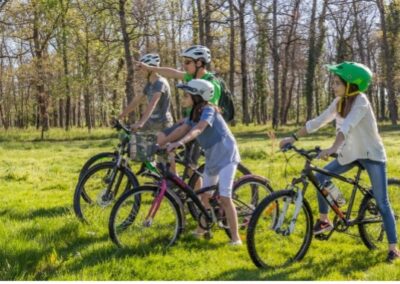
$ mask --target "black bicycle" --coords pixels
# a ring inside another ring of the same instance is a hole
[[[129,141],[132,134],[130,129],[120,121],[116,120],[114,125],[112,127],[116,129],[119,133],[119,138],[120,142],[117,147],[116,151],[112,152],[101,152],[89,158],[82,167],[79,173],[79,180],[81,180],[88,171],[97,164],[104,162],[115,162],[121,157],[122,157],[124,164],[133,171],[136,176],[142,178],[144,177],[149,179],[147,181],[157,180],[159,178],[154,173],[145,163],[140,163],[140,165],[136,171],[134,171],[129,163]],[[204,172],[204,163],[197,167],[193,166],[189,168],[188,158],[185,151],[180,151],[176,156],[176,162],[178,167],[182,167],[182,169],[178,169],[182,174],[182,178],[185,180],[189,178],[194,173],[198,174]],[[241,163],[239,163],[237,169],[238,176],[250,175],[251,171]],[[204,156],[204,151],[201,149],[201,156]]]
[[[334,232],[346,233],[353,236],[359,237],[368,249],[387,246],[386,236],[381,216],[371,189],[360,184],[360,177],[364,169],[360,163],[354,162],[357,172],[354,178],[350,178],[330,172],[311,163],[321,151],[319,147],[307,151],[288,144],[284,151],[293,150],[307,160],[299,178],[294,178],[285,190],[276,191],[264,199],[257,207],[249,223],[247,234],[247,246],[251,259],[258,268],[274,268],[281,267],[302,259],[308,251],[312,238],[313,215],[309,203],[305,198],[306,191],[310,182],[324,197],[335,214],[333,222],[334,229],[328,233],[314,236],[321,240],[328,240]],[[353,188],[346,211],[337,204],[319,183],[316,178],[314,172],[323,174],[351,185]],[[398,223],[400,208],[400,196],[399,192],[400,180],[396,179],[388,179],[388,193],[395,215],[396,223]],[[358,211],[353,212],[357,192],[361,192],[362,198]],[[359,235],[353,235],[349,230],[353,226],[358,227]]]
[[[190,201],[198,213],[194,216],[198,223],[203,229],[208,230],[215,224],[224,229],[229,237],[231,235],[223,212],[219,205],[218,198],[218,186],[203,188],[196,191],[175,174],[170,172],[165,150],[158,149],[157,153],[161,158],[161,162],[156,165],[162,177],[156,184],[140,186],[123,194],[114,205],[109,220],[109,233],[113,242],[118,245],[144,251],[152,250],[157,247],[166,248],[173,244],[179,237],[185,226],[184,202]],[[257,176],[249,175],[243,177],[234,183],[232,197],[238,214],[239,224],[239,229],[245,232],[251,215],[260,198],[265,197],[273,191],[267,179]],[[214,191],[210,202],[211,207],[210,211],[204,207],[198,196],[199,194]],[[254,198],[253,194],[256,190],[258,198]],[[178,192],[172,188],[179,188]]]
[[[119,121],[115,121],[114,127],[119,133],[119,143],[116,151],[112,153],[101,153],[88,160],[83,167],[74,193],[73,204],[75,215],[81,220],[90,223],[108,219],[109,213],[112,205],[120,194],[141,184],[154,184],[161,178],[155,166],[155,162],[146,159],[138,160],[141,166],[138,172],[133,173],[128,158],[132,145],[129,143],[132,136],[131,130]],[[187,182],[193,190],[201,179],[205,164],[200,165],[198,168],[190,163],[185,151],[183,150],[174,156],[179,172],[182,172],[182,179]],[[181,195],[179,188],[174,187],[178,196],[182,197],[182,201],[186,206],[186,212],[190,213],[196,219],[199,213],[196,207],[191,200],[185,200],[183,195]],[[136,139],[140,138],[142,134],[145,139],[150,139],[145,144],[154,145],[156,136],[137,133],[135,135]],[[238,176],[246,176],[252,173],[240,163],[238,167]],[[258,202],[258,193],[256,189],[252,188],[253,203]]]

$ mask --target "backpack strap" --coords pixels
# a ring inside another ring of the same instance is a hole
[[[210,81],[217,78],[215,76],[213,73],[208,73],[207,72],[206,77],[204,77],[205,80]]]

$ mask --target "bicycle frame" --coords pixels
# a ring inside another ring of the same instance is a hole
[[[179,177],[173,173],[169,171],[169,164],[160,163],[159,168],[162,177],[159,183],[160,189],[159,193],[153,202],[145,221],[152,223],[151,222],[158,210],[165,194],[167,190],[167,181],[171,181],[173,183],[179,188],[184,191],[188,198],[190,198],[205,217],[208,224],[214,222],[213,218],[213,214],[208,212],[197,195],[194,190]],[[217,186],[211,186],[209,187],[203,188],[197,193],[203,193],[212,190],[217,189]]]
[[[297,184],[301,183],[303,186],[302,190],[298,191],[302,197],[304,196],[308,187],[310,181],[314,186],[318,192],[322,195],[324,199],[330,207],[335,213],[337,217],[339,217],[341,222],[347,227],[355,225],[359,223],[358,217],[351,219],[351,215],[357,191],[361,191],[363,195],[369,194],[368,190],[364,187],[359,184],[361,175],[364,170],[361,164],[357,162],[353,163],[355,167],[358,167],[357,172],[354,178],[348,178],[338,174],[329,171],[311,164],[311,160],[307,159],[304,168],[301,173],[301,178],[294,178],[291,183],[291,186],[295,187]],[[323,192],[324,187],[318,181],[314,173],[316,172],[325,175],[349,184],[353,185],[352,191],[348,206],[346,212],[343,212],[334,201],[332,205]],[[297,210],[293,218],[295,221],[296,217]],[[333,229],[328,236],[333,233]]]

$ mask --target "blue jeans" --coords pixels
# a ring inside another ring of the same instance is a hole
[[[382,215],[384,227],[388,238],[389,244],[393,244],[397,243],[397,236],[395,218],[389,202],[387,190],[388,185],[387,180],[386,163],[374,161],[367,159],[361,159],[357,161],[367,170],[372,186],[372,191],[375,198],[381,215]],[[346,172],[353,168],[356,164],[352,163],[345,165],[340,165],[336,159],[324,167],[324,169],[337,174],[341,174]],[[327,214],[330,207],[318,191],[318,196],[319,210],[320,214]],[[331,179],[331,177],[318,173],[316,173],[317,180],[322,184],[326,181]]]

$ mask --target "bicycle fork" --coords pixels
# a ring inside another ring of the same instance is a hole
[[[166,179],[162,179],[161,184],[161,189],[159,193],[153,201],[150,209],[148,213],[148,214],[143,222],[143,226],[148,227],[150,227],[152,224],[154,218],[161,204],[163,198],[167,189],[167,184]]]
[[[293,198],[286,198],[283,208],[282,212],[279,216],[279,217],[278,221],[274,229],[277,233],[281,233],[284,236],[289,236],[294,230],[297,219],[297,217],[301,209],[303,202],[303,193],[300,189],[299,191],[298,189],[297,194],[295,201],[295,209],[290,221],[288,228],[284,229],[281,228],[286,217],[287,211],[290,203],[292,203]]]

